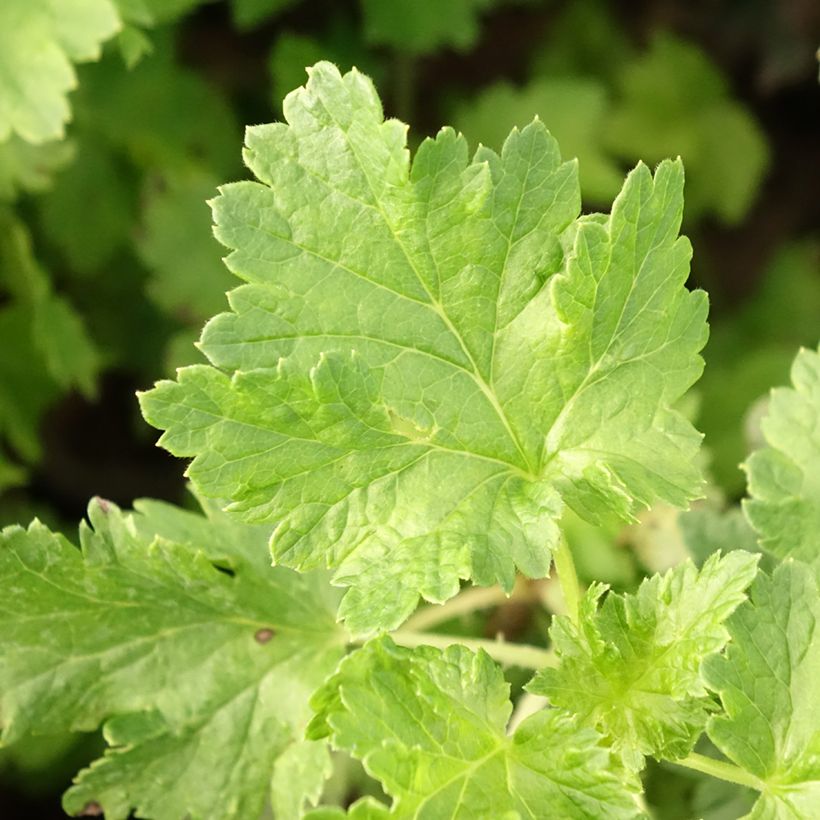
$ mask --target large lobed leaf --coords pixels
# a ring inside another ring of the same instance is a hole
[[[820,598],[811,570],[803,564],[788,562],[776,569],[771,577],[761,574],[753,586],[750,601],[741,606],[727,623],[732,639],[725,656],[713,656],[704,663],[705,683],[719,695],[726,713],[712,718],[706,730],[714,743],[728,758],[759,780],[761,793],[747,820],[792,820],[816,817],[820,803],[820,666]]]
[[[755,576],[758,556],[737,550],[721,558],[718,552],[709,557],[699,572],[690,561],[644,581],[635,595],[609,594],[599,610],[596,603],[606,588],[593,584],[582,603],[580,624],[576,625],[566,616],[557,616],[550,633],[561,662],[557,669],[541,669],[528,688],[549,698],[552,704],[571,710],[582,723],[600,730],[633,769],[642,767],[644,755],[673,758],[686,756],[705,727],[710,702],[699,670],[704,659],[721,650],[730,637],[723,622],[745,599],[745,591]]]
[[[443,651],[427,647],[410,650],[395,646],[389,638],[379,638],[347,657],[311,702],[318,712],[309,729],[314,737],[331,736],[333,744],[362,760],[368,772],[379,780],[394,799],[389,816],[403,818],[549,817],[554,818],[631,818],[641,816],[635,798],[640,788],[638,780],[626,772],[595,731],[577,728],[565,713],[547,709],[525,720],[511,736],[505,732],[511,711],[509,688],[499,668],[487,655],[456,646]]]
[[[0,568],[5,582],[0,614],[0,703],[5,743],[27,734],[93,729],[102,723],[110,747],[104,757],[82,772],[64,799],[68,813],[104,811],[113,820],[136,814],[164,820],[191,818],[251,818],[259,815],[267,798],[277,759],[301,738],[309,716],[308,698],[342,656],[344,640],[333,622],[333,602],[323,578],[270,567],[259,561],[260,532],[218,517],[208,519],[155,502],[144,503],[139,514],[125,515],[108,502],[94,501],[89,510],[91,524],[80,527],[81,551],[37,522],[27,530],[11,526],[0,535]],[[301,777],[281,786],[277,800],[298,810],[309,781],[322,781],[327,764],[326,750],[316,748],[301,757]]]
[[[642,165],[629,176],[609,215],[580,219],[576,164],[561,162],[557,145],[539,122],[511,134],[500,156],[482,147],[470,161],[466,141],[448,128],[422,143],[411,166],[403,124],[384,118],[371,82],[354,70],[343,77],[327,62],[311,68],[309,83],[284,100],[287,123],[249,128],[245,158],[259,181],[227,185],[214,204],[217,237],[232,250],[227,266],[247,283],[230,293],[231,308],[207,324],[200,346],[214,366],[189,367],[141,397],[148,421],[166,431],[160,442],[175,455],[195,457],[188,472],[201,493],[230,500],[229,509],[249,521],[276,523],[272,547],[275,561],[303,570],[324,565],[335,569],[335,584],[350,587],[340,611],[357,634],[397,626],[415,606],[419,595],[440,602],[456,593],[461,578],[511,588],[516,568],[534,578],[546,575],[565,503],[593,521],[605,510],[627,517],[658,498],[682,505],[699,492],[699,473],[691,463],[701,438],[671,406],[700,374],[706,310],[705,294],[685,290],[691,246],[677,235],[682,211],[683,170],[678,162],[662,162],[654,176]]]
[[[762,423],[763,434],[769,446],[752,454],[745,466],[748,477],[750,499],[744,500],[744,511],[760,537],[761,547],[781,559],[791,557],[812,565],[820,573],[820,353],[803,349],[795,359],[791,373],[793,388],[779,388],[772,391],[767,414]]]

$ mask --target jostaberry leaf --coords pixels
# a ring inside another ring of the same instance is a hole
[[[267,799],[277,758],[301,737],[309,716],[308,698],[342,657],[344,639],[334,622],[326,578],[263,566],[245,557],[245,550],[260,546],[260,533],[235,522],[210,521],[151,501],[138,514],[124,514],[107,502],[95,501],[88,510],[91,524],[80,527],[81,550],[35,521],[28,530],[10,526],[0,536],[0,570],[5,581],[0,613],[0,705],[3,717],[3,741],[10,742],[26,733],[90,730],[102,724],[110,747],[103,758],[81,773],[63,801],[71,815],[97,805],[113,820],[135,814],[161,820],[258,817]],[[302,761],[314,765],[324,772],[321,755]]]
[[[699,571],[690,561],[643,582],[635,595],[608,594],[600,609],[596,604],[606,588],[593,584],[583,601],[580,624],[576,626],[566,615],[557,617],[550,634],[562,664],[556,669],[542,669],[527,688],[576,714],[582,723],[603,732],[632,768],[642,768],[644,756],[680,758],[689,752],[706,725],[709,703],[699,669],[704,659],[723,648],[730,636],[723,622],[745,599],[745,591],[755,576],[758,556],[737,550],[722,557],[716,553],[709,557]]]
[[[511,736],[505,732],[512,709],[502,671],[486,654],[455,646],[443,651],[424,646],[413,650],[395,646],[389,638],[379,638],[347,657],[311,702],[318,712],[308,731],[315,737],[331,736],[332,744],[362,760],[367,771],[380,781],[394,800],[389,816],[400,818],[430,817],[465,818],[479,817],[520,818],[538,816],[554,818],[635,818],[641,815],[635,798],[640,789],[638,780],[626,771],[593,729],[580,729],[560,710],[544,710],[524,721]]]
[[[710,738],[729,759],[760,780],[762,793],[746,820],[800,820],[815,817],[820,803],[820,655],[820,596],[809,566],[790,561],[777,568],[771,577],[761,574],[752,589],[751,600],[739,608],[727,623],[732,640],[724,656],[713,656],[704,663],[705,683],[720,696],[726,714],[713,716],[707,729]]]
[[[609,215],[580,219],[576,163],[561,163],[557,145],[538,121],[510,135],[500,155],[482,147],[471,161],[465,140],[447,128],[421,145],[411,165],[402,123],[383,119],[379,98],[368,79],[321,62],[311,70],[308,84],[285,99],[285,123],[249,128],[245,158],[259,181],[228,184],[214,204],[217,237],[232,250],[226,264],[246,283],[229,294],[232,309],[208,323],[199,346],[214,365],[189,367],[141,397],[148,421],[166,431],[160,443],[176,455],[194,457],[188,475],[203,494],[229,500],[228,509],[249,521],[276,523],[272,546],[275,561],[299,569],[331,566],[336,584],[351,587],[340,608],[352,632],[363,634],[399,625],[422,597],[438,603],[457,593],[461,578],[511,588],[517,569],[534,578],[547,575],[564,504],[591,520],[610,510],[626,518],[659,498],[682,506],[699,492],[700,476],[693,462],[701,437],[671,406],[699,375],[706,332],[704,293],[685,290],[691,246],[679,234],[684,174],[679,163],[664,161],[653,175],[642,165],[630,174]]]
[[[744,511],[760,537],[761,547],[778,558],[793,558],[811,565],[820,573],[820,353],[803,349],[795,359],[791,373],[793,388],[779,388],[772,391],[767,413],[762,423],[763,434],[769,446],[752,454],[745,466],[748,477],[750,499],[744,500]]]

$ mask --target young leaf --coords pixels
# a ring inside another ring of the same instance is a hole
[[[225,528],[217,526],[195,544],[175,543],[155,533],[174,528],[197,534],[192,514],[171,514],[164,505],[148,505],[147,514],[126,515],[107,502],[95,501],[89,509],[91,525],[81,526],[82,552],[35,521],[28,530],[10,526],[0,536],[0,570],[6,580],[1,608],[0,685],[4,742],[10,742],[26,733],[93,729],[102,722],[110,748],[102,759],[83,772],[65,797],[65,809],[72,814],[98,804],[109,818],[126,818],[131,811],[158,819],[256,817],[265,803],[276,759],[301,735],[308,716],[307,698],[334,668],[344,649],[342,638],[322,597],[323,578],[252,565],[234,545],[244,539],[259,542],[254,531],[231,523],[240,532],[231,539],[221,538]],[[159,513],[158,527],[153,525],[151,513]],[[203,518],[200,532],[210,530]]]
[[[327,62],[311,68],[308,85],[288,96],[284,108],[288,123],[248,129],[246,160],[260,181],[226,185],[214,205],[218,239],[233,249],[226,264],[248,283],[230,292],[232,311],[207,324],[200,346],[215,367],[189,367],[141,397],[145,418],[166,431],[160,443],[176,455],[195,457],[188,474],[203,494],[230,500],[229,509],[249,521],[278,523],[272,545],[276,561],[296,568],[333,567],[336,584],[351,587],[340,609],[352,632],[365,633],[398,625],[422,597],[440,603],[456,593],[462,577],[511,589],[516,568],[533,578],[547,575],[564,503],[593,521],[605,510],[627,517],[658,498],[682,505],[699,492],[699,472],[692,462],[700,436],[671,406],[699,375],[706,331],[704,294],[684,289],[691,247],[677,233],[681,217],[683,174],[680,163],[662,162],[654,176],[642,165],[629,176],[610,216],[582,219],[566,233],[579,211],[576,164],[561,163],[556,143],[538,121],[510,135],[500,156],[483,147],[470,162],[466,142],[449,128],[422,144],[411,167],[402,124],[384,119],[371,82],[354,70],[343,77]]]
[[[62,137],[70,114],[67,95],[76,85],[76,77],[72,63],[99,59],[101,43],[116,33],[121,25],[112,0],[36,0],[4,0],[0,6],[0,143],[15,133],[27,141],[37,144]]]
[[[772,391],[767,416],[762,423],[763,434],[770,447],[754,452],[745,466],[748,477],[750,499],[744,501],[744,509],[752,525],[759,535],[761,547],[779,558],[791,557],[806,562],[820,572],[820,497],[817,490],[820,477],[820,353],[803,349],[795,359],[791,374],[793,388],[782,388]]]
[[[729,759],[760,780],[761,796],[748,817],[752,820],[773,820],[816,817],[820,799],[820,714],[820,636],[817,623],[820,613],[817,585],[808,566],[789,561],[777,568],[771,578],[761,573],[751,590],[751,601],[740,607],[727,624],[732,640],[725,655],[708,658],[702,668],[707,686],[719,694],[726,714],[711,718],[707,730],[712,741]]]
[[[554,818],[629,818],[641,816],[635,799],[640,782],[625,771],[593,730],[577,728],[569,717],[556,710],[545,710],[524,721],[512,736],[505,734],[510,714],[509,688],[500,670],[485,653],[455,646],[443,651],[424,646],[413,650],[397,647],[387,638],[375,639],[345,659],[335,674],[311,700],[318,713],[308,730],[314,737],[331,736],[333,745],[362,760],[367,771],[380,781],[394,800],[390,817],[531,817],[536,815]]]
[[[57,179],[49,195],[39,200],[41,226],[49,241],[61,251],[71,271],[78,275],[87,276],[101,272],[111,265],[116,253],[127,244],[134,229],[136,198],[128,165],[105,143],[94,139],[87,138],[78,140],[78,147],[73,162]],[[84,202],[84,207],[78,209],[77,202]]]
[[[566,616],[557,616],[550,634],[562,664],[556,669],[542,669],[527,688],[549,698],[551,703],[574,712],[582,723],[599,729],[623,755],[629,767],[640,769],[645,755],[673,758],[687,755],[703,729],[707,720],[708,700],[699,669],[704,658],[721,650],[730,636],[722,623],[745,598],[744,592],[756,574],[757,556],[736,550],[721,558],[719,554],[711,555],[699,572],[690,561],[642,583],[636,595],[609,594],[599,610],[596,604],[606,588],[593,584],[583,601],[580,625],[576,625]]]

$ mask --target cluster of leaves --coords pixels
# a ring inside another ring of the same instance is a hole
[[[793,387],[774,391],[762,430],[766,445],[748,460],[751,549],[738,549],[736,520],[691,530],[708,542],[697,563],[689,559],[621,594],[595,582],[582,595],[563,533],[570,515],[589,523],[631,519],[653,503],[683,506],[702,492],[698,434],[677,405],[702,369],[707,298],[686,288],[691,248],[680,231],[684,174],[679,160],[631,171],[608,214],[581,215],[577,162],[562,161],[556,141],[539,121],[511,133],[499,154],[482,147],[471,156],[465,139],[448,128],[422,143],[411,161],[404,124],[385,118],[369,79],[321,62],[283,104],[286,122],[249,128],[244,157],[256,180],[225,185],[212,205],[218,239],[230,249],[226,265],[243,283],[229,293],[230,310],[209,320],[199,344],[209,363],[192,365],[140,396],[143,412],[172,453],[192,459],[188,473],[205,513],[142,500],[131,514],[97,498],[80,528],[78,547],[39,523],[3,530],[0,681],[3,740],[103,726],[108,751],[77,778],[63,800],[70,814],[168,819],[259,817],[267,801],[280,818],[483,817],[628,818],[645,816],[643,777],[648,759],[665,760],[756,792],[749,818],[811,818],[820,797],[818,588],[820,353],[802,350],[792,368]],[[566,611],[553,616],[546,650],[458,638],[400,628],[422,598],[436,605],[458,596],[463,582],[512,590],[517,574],[542,579],[557,567]],[[537,669],[517,703],[543,695],[547,706],[514,719],[510,685],[492,657]],[[350,758],[364,767],[354,805],[334,805],[324,781]],[[695,751],[709,739],[717,754]]]
[[[214,3],[207,0],[67,0],[60,2],[8,0],[0,20],[0,142],[0,216],[26,237],[28,263],[4,254],[1,276],[0,344],[18,352],[16,370],[37,375],[23,391],[24,413],[0,411],[0,489],[22,484],[41,455],[38,432],[44,413],[70,388],[93,398],[99,374],[118,367],[142,380],[200,359],[192,345],[204,320],[222,309],[230,281],[208,232],[207,200],[219,180],[241,176],[234,147],[239,137],[236,109],[248,107],[246,85],[217,87],[202,73],[180,64],[176,27],[188,14]],[[618,193],[625,163],[682,155],[689,173],[688,218],[709,212],[734,223],[749,209],[766,167],[767,148],[752,117],[730,94],[725,80],[694,45],[661,33],[641,55],[598,0],[586,0],[560,15],[532,57],[531,82],[522,88],[492,86],[464,105],[447,102],[454,90],[444,87],[438,107],[472,139],[498,148],[513,124],[525,125],[537,111],[568,155],[581,159],[583,196],[588,203],[606,205]],[[412,108],[413,72],[423,57],[446,48],[464,53],[481,43],[483,18],[508,6],[533,6],[532,0],[460,0],[443,5],[437,0],[363,1],[332,11],[307,33],[286,25],[274,35],[269,59],[275,103],[302,81],[304,66],[327,57],[344,66],[357,65],[395,89],[394,109]],[[235,32],[246,32],[299,10],[298,0],[229,0],[226,11]],[[60,343],[49,339],[43,310],[33,311],[18,282],[33,267],[59,313]],[[733,427],[715,473],[729,491],[740,491],[740,477],[734,468],[744,444]],[[733,394],[745,409],[762,385],[752,378]],[[252,104],[257,121],[271,97],[264,92]],[[785,358],[782,354],[767,375],[783,378]],[[50,346],[63,352],[59,365],[41,354]],[[723,433],[719,421],[703,418],[706,433]],[[785,350],[812,338],[785,339],[778,337]]]
[[[30,466],[40,460],[39,428],[46,410],[71,388],[93,399],[100,373],[116,367],[136,374],[143,380],[199,358],[191,345],[204,320],[222,308],[230,281],[209,232],[206,201],[220,180],[241,174],[234,147],[240,136],[232,101],[199,73],[179,64],[175,24],[211,0],[8,0],[0,13],[0,214],[7,241],[0,264],[0,343],[9,353],[0,412],[0,490],[26,483]],[[360,57],[370,45],[417,54],[443,47],[470,48],[478,38],[480,17],[496,0],[471,0],[447,5],[452,14],[442,16],[438,2],[374,3],[361,0],[361,28],[354,28],[345,13],[333,16],[320,49],[325,55],[340,51],[342,61]],[[298,5],[297,0],[228,0],[231,23],[238,34],[265,24]],[[288,49],[286,36],[274,50],[277,82],[301,83],[304,67],[321,56],[304,57],[304,48]],[[261,111],[269,98],[259,82]],[[19,374],[34,374],[29,384]]]

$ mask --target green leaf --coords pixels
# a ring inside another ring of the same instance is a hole
[[[32,333],[42,355],[49,374],[64,389],[75,386],[88,397],[93,396],[96,388],[96,377],[101,365],[100,355],[89,337],[82,320],[68,302],[57,296],[50,296],[37,303],[34,310]]]
[[[620,70],[624,63],[633,58],[633,49],[625,31],[614,15],[617,10],[598,0],[576,0],[561,7],[555,19],[551,21],[546,37],[534,51],[531,66],[532,76],[539,77],[595,78],[608,84]]]
[[[724,78],[698,48],[663,32],[655,37],[649,50],[642,58],[626,64],[619,78],[621,100],[605,129],[608,144],[620,156],[632,162],[639,157],[647,161],[657,161],[667,156],[680,155],[688,168],[687,201],[689,217],[707,211],[730,223],[737,223],[744,217],[756,196],[769,162],[768,147],[760,127],[749,112],[740,104],[731,99]]]
[[[0,433],[22,459],[26,461],[33,461],[39,458],[42,452],[42,444],[39,433],[40,419],[49,405],[59,394],[59,388],[47,371],[41,355],[32,336],[33,317],[30,309],[17,303],[0,308],[0,346],[4,352],[0,359]],[[13,469],[7,476],[7,481],[16,481],[22,476]]]
[[[174,22],[197,7],[215,0],[115,0],[117,6],[123,19],[136,25],[149,26]]]
[[[761,574],[752,589],[750,601],[738,609],[728,623],[732,639],[725,655],[708,658],[703,668],[706,685],[719,694],[726,714],[712,717],[707,730],[712,741],[731,761],[761,780],[762,795],[748,816],[751,820],[808,820],[816,816],[820,798],[820,718],[817,707],[820,697],[820,632],[818,626],[820,607],[817,585],[808,566],[789,562],[777,568],[772,577]]]
[[[233,283],[222,262],[221,248],[213,238],[210,226],[210,216],[206,201],[216,190],[217,182],[208,172],[193,168],[190,172],[173,174],[159,187],[148,191],[144,198],[143,227],[137,242],[140,258],[152,273],[147,286],[151,299],[165,311],[199,327],[206,318],[226,307],[225,293]]]
[[[717,551],[727,552],[738,548],[753,553],[759,551],[756,535],[738,506],[725,509],[721,509],[711,504],[706,504],[692,509],[678,515],[677,521],[687,550],[697,565],[701,565],[708,557]]]
[[[21,466],[10,461],[4,455],[0,454],[0,493],[10,488],[24,483],[26,475],[25,471]],[[2,406],[0,403],[0,412],[2,412]],[[0,421],[2,421],[2,415],[0,415]]]
[[[15,133],[27,141],[38,144],[63,137],[65,124],[71,116],[66,95],[77,85],[73,63],[99,59],[101,43],[115,34],[121,28],[117,12],[110,0],[4,0],[0,7],[0,143]]]
[[[144,504],[142,513],[124,514],[110,503],[97,500],[89,508],[90,525],[80,526],[82,552],[35,521],[28,530],[13,526],[3,531],[0,546],[4,590],[0,618],[4,638],[0,651],[0,684],[4,743],[28,733],[94,729],[103,721],[109,752],[80,775],[64,799],[67,812],[74,814],[95,803],[111,818],[126,818],[130,811],[159,820],[183,818],[242,818],[259,816],[267,796],[276,760],[301,733],[308,717],[308,697],[335,667],[345,644],[326,602],[326,579],[315,575],[299,576],[285,568],[262,568],[244,554],[260,542],[260,533],[233,523],[207,520],[152,501]]]
[[[769,446],[752,454],[745,466],[748,477],[750,499],[744,500],[744,509],[750,522],[760,537],[761,547],[778,558],[790,557],[806,562],[820,572],[820,357],[816,351],[801,350],[793,363],[791,376],[794,388],[780,388],[772,391],[766,416],[762,423],[763,434]]]
[[[700,374],[707,300],[684,289],[691,247],[677,236],[682,207],[683,172],[679,163],[662,163],[654,176],[642,165],[630,175],[609,216],[575,220],[580,205],[575,163],[561,163],[556,143],[538,121],[510,135],[500,156],[483,147],[470,162],[466,142],[449,128],[422,144],[410,168],[403,125],[383,118],[372,84],[355,70],[342,77],[326,62],[313,67],[308,85],[285,99],[285,123],[248,129],[246,160],[260,181],[226,185],[214,205],[217,237],[232,250],[226,264],[247,283],[228,294],[232,310],[209,321],[199,346],[215,367],[193,366],[140,397],[148,422],[166,430],[160,444],[178,456],[195,456],[188,473],[203,495],[225,499],[247,521],[278,523],[272,545],[275,561],[297,568],[333,567],[335,584],[351,587],[339,611],[359,635],[400,624],[422,597],[440,603],[458,592],[460,578],[511,588],[517,568],[532,578],[547,575],[564,503],[592,521],[610,510],[626,518],[659,498],[682,506],[699,491],[696,430],[670,406]]]
[[[69,163],[74,153],[74,144],[69,141],[50,142],[39,145],[33,145],[15,135],[0,144],[0,200],[13,200],[20,192],[39,193],[49,189],[54,174]]]
[[[296,2],[296,0],[232,0],[232,15],[235,26],[240,30],[252,28],[285,10]]]
[[[454,123],[468,138],[499,149],[512,127],[529,121],[537,114],[561,146],[563,154],[578,159],[582,192],[592,203],[606,203],[620,191],[623,179],[619,165],[606,151],[601,137],[608,105],[605,88],[595,81],[576,78],[536,80],[519,90],[503,82],[482,90],[476,98],[459,104],[453,115]]]
[[[494,4],[494,0],[450,0],[444,4],[436,0],[392,0],[388,3],[378,0],[361,0],[364,34],[367,41],[376,45],[384,45],[413,54],[425,54],[444,47],[466,50],[476,43],[479,33],[479,17],[482,11]]]
[[[593,730],[576,728],[567,715],[547,709],[525,720],[511,736],[505,732],[512,709],[508,687],[498,666],[483,652],[476,654],[458,645],[443,651],[427,647],[410,650],[395,646],[389,638],[375,639],[345,659],[336,673],[311,700],[317,712],[308,732],[315,737],[330,735],[333,745],[362,760],[368,773],[379,780],[394,799],[390,817],[533,817],[536,805],[539,815],[554,818],[629,818],[641,815],[635,800],[640,783],[623,769]]]
[[[186,171],[191,165],[207,168],[221,175],[238,173],[235,145],[240,133],[235,116],[223,95],[200,75],[178,64],[170,32],[152,34],[154,48],[151,56],[132,72],[127,69],[117,54],[110,54],[97,66],[89,67],[82,75],[82,82],[77,95],[77,126],[97,144],[105,143],[121,155],[125,154],[139,167],[154,173]]]
[[[757,557],[737,550],[723,557],[714,553],[699,572],[690,561],[644,581],[635,595],[608,595],[599,610],[597,603],[607,588],[593,584],[583,600],[579,626],[565,616],[557,616],[549,634],[562,664],[556,669],[541,669],[527,689],[576,714],[581,723],[600,729],[631,768],[640,769],[646,756],[674,758],[688,754],[706,724],[709,701],[699,670],[703,659],[722,649],[729,637],[723,621],[745,600],[745,591],[756,574]]]
[[[47,239],[61,250],[73,272],[86,276],[103,271],[110,265],[115,254],[129,241],[135,219],[136,199],[129,167],[105,144],[93,139],[79,140],[75,160],[59,177],[48,195],[39,200],[40,216],[43,230]]]
[[[280,755],[275,764],[271,791],[274,816],[279,820],[298,820],[304,816],[305,804],[309,802],[315,805],[321,797],[326,781],[333,771],[327,744],[322,741],[312,741],[304,740],[291,745]]]
[[[26,326],[24,332],[25,343],[30,346],[22,366],[27,372],[25,377],[36,381],[36,371],[65,389],[76,386],[89,397],[94,392],[96,376],[100,366],[100,357],[88,334],[81,317],[65,299],[55,294],[48,276],[34,256],[30,234],[22,223],[11,214],[0,213],[0,230],[4,231],[0,243],[0,282],[5,281],[17,302],[10,309],[19,313],[19,320]],[[8,340],[12,346],[16,341]]]

